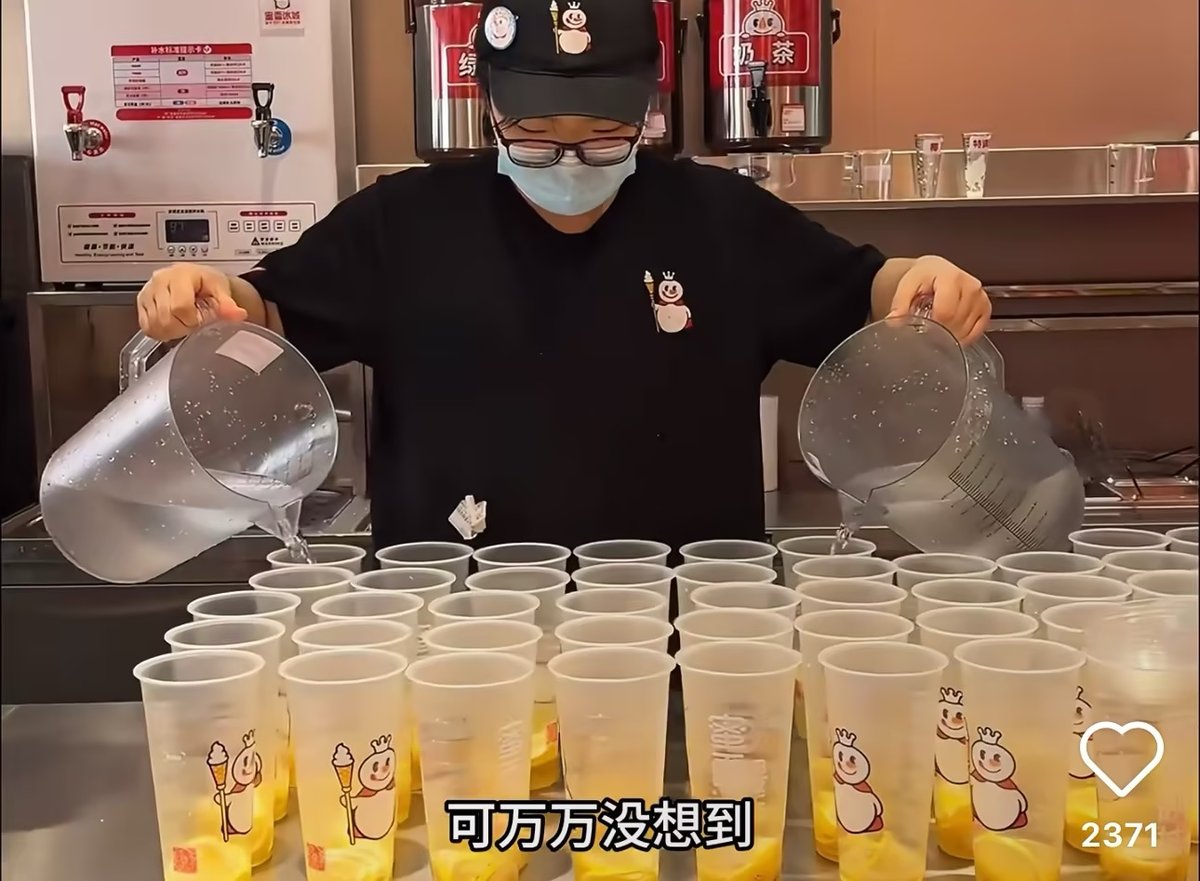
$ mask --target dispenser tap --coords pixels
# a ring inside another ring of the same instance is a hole
[[[767,64],[761,61],[753,61],[745,65],[750,77],[750,95],[747,101],[751,125],[756,137],[765,139],[769,134],[773,115],[772,110],[772,103],[768,93],[765,79]]]
[[[259,158],[264,159],[280,151],[280,133],[272,112],[272,107],[275,83],[253,82],[251,86],[254,109],[254,118],[251,122],[255,147]]]
[[[111,134],[107,126],[98,120],[84,118],[83,112],[86,88],[81,85],[61,86],[63,102],[66,109],[66,122],[63,128],[68,144],[72,161],[82,161],[84,156],[93,157],[100,156],[108,150],[111,144]]]

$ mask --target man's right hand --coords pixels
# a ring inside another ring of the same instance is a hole
[[[236,303],[232,293],[230,278],[218,270],[196,264],[180,263],[155,271],[138,295],[137,300],[139,325],[147,336],[160,341],[170,341],[187,335],[201,326],[203,317],[197,302],[207,300],[206,308],[214,308],[218,318],[233,321],[247,320],[248,312]]]

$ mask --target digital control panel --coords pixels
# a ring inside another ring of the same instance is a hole
[[[245,263],[248,268],[264,255],[293,243],[316,221],[316,206],[312,203],[278,203],[270,204],[178,205],[62,205],[58,207],[60,255],[64,264],[125,264],[187,262],[210,263]]]

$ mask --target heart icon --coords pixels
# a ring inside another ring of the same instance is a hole
[[[1119,798],[1123,798],[1133,791],[1140,783],[1162,760],[1165,748],[1161,733],[1153,726],[1145,722],[1135,721],[1122,725],[1109,721],[1101,721],[1093,724],[1081,735],[1079,747],[1081,759],[1092,772]],[[1089,742],[1095,733],[1102,730],[1110,730],[1123,736],[1131,731],[1139,730],[1148,733],[1154,740],[1156,747],[1155,754],[1143,768],[1123,787],[1117,785],[1092,758],[1088,751]]]

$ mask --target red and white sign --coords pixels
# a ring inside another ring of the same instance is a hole
[[[482,4],[472,3],[429,6],[429,28],[431,80],[435,96],[443,98],[479,98],[479,86],[476,78],[477,62],[474,44]]]
[[[264,36],[279,34],[302,34],[304,30],[304,14],[303,10],[304,0],[259,0],[260,33]]]
[[[123,121],[149,121],[250,119],[253,115],[251,90],[253,48],[250,44],[193,43],[131,45],[113,45],[111,51],[116,118]]]
[[[767,86],[814,86],[819,84],[821,32],[820,0],[708,0],[711,86],[720,89],[730,80],[749,80],[749,63],[764,62]]]
[[[660,46],[660,69],[658,79],[658,92],[669,93],[674,90],[675,84],[676,52],[675,48],[676,26],[673,3],[668,0],[653,0]]]

